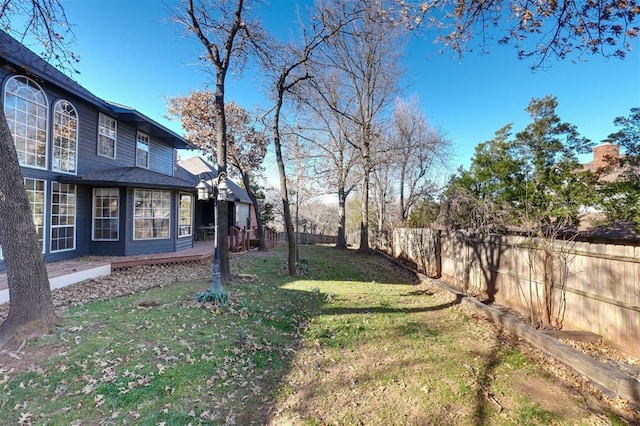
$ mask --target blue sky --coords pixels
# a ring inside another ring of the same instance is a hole
[[[624,61],[589,55],[587,62],[574,63],[570,61],[550,62],[546,70],[530,71],[531,62],[517,59],[516,50],[510,47],[496,46],[487,54],[468,53],[462,59],[454,58],[451,52],[440,54],[430,39],[414,39],[410,42],[405,63],[407,96],[418,96],[425,115],[432,124],[440,127],[453,142],[452,172],[459,164],[467,167],[477,144],[493,138],[494,132],[512,121],[517,132],[529,123],[526,108],[530,100],[550,94],[557,97],[559,104],[557,111],[561,119],[577,126],[580,134],[598,143],[615,129],[612,122],[615,117],[629,114],[630,108],[640,105],[640,43],[636,40],[632,51]],[[181,134],[180,124],[166,120],[166,97],[183,96],[196,89],[203,89],[211,77],[203,72],[197,59],[204,49],[193,37],[184,37],[182,28],[168,21],[167,2],[156,0],[61,0],[77,39],[76,52],[80,57],[78,82],[99,97],[130,106]],[[247,72],[240,76],[228,75],[226,100],[232,100],[248,109],[257,104],[269,105],[263,98],[259,75]],[[265,15],[266,25],[277,23],[279,31],[295,25],[295,1],[271,0],[271,11]],[[267,164],[267,174],[276,173],[275,166]]]

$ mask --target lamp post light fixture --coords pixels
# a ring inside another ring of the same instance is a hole
[[[213,200],[214,245],[213,277],[211,289],[207,292],[196,295],[197,300],[202,302],[213,301],[223,305],[228,305],[228,296],[222,287],[221,280],[220,263],[218,225],[217,201],[223,201],[227,200],[228,194],[228,186],[226,180],[226,174],[223,172],[219,173],[214,179],[210,173],[205,172],[200,175],[200,181],[196,187],[198,200],[203,201]]]

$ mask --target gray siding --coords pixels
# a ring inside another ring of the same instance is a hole
[[[126,229],[125,252],[123,254],[127,256],[148,253],[172,252],[176,250],[176,236],[177,232],[176,225],[177,221],[176,214],[176,191],[171,191],[171,215],[169,227],[169,239],[155,239],[133,240],[133,226],[134,188],[128,188],[126,197],[127,201],[127,214],[125,227]]]
[[[119,167],[131,167],[135,166],[135,151],[137,130],[118,121],[117,136],[116,160]]]
[[[92,241],[93,195],[93,187],[88,185],[80,185],[76,187],[76,238],[74,250],[50,253],[51,223],[51,183],[57,180],[63,173],[51,170],[52,158],[53,105],[60,99],[65,99],[73,104],[78,114],[77,169],[78,176],[125,167],[135,167],[136,137],[137,129],[133,123],[118,120],[117,115],[112,114],[105,108],[102,113],[117,120],[116,158],[112,159],[97,155],[98,125],[100,107],[45,82],[40,79],[35,79],[45,92],[49,106],[48,125],[48,145],[47,170],[22,167],[23,177],[44,180],[46,186],[44,236],[45,251],[44,256],[46,262],[63,260],[88,255],[128,255],[174,251],[193,247],[193,237],[177,238],[177,191],[171,191],[170,239],[133,241],[133,188],[120,188],[120,206],[119,241]],[[150,170],[170,176],[174,175],[174,148],[150,134],[149,156],[150,162]],[[22,73],[8,73],[6,67],[0,67],[0,80],[2,89],[7,78],[13,75],[26,75]],[[3,110],[4,91],[0,92],[0,114]],[[4,270],[4,262],[0,260],[0,270]]]
[[[83,105],[82,108],[78,108],[80,116],[79,127],[78,160],[78,174],[82,175],[101,170],[117,167],[117,161],[97,155],[98,111],[88,105]]]
[[[90,240],[90,245],[89,254],[104,256],[117,256],[122,255],[125,251],[126,229],[127,201],[126,203],[127,192],[126,188],[120,188],[119,195],[119,237],[118,241],[92,241],[92,224],[89,222],[88,229],[88,237]],[[91,218],[90,222],[93,218],[92,211],[90,211]],[[93,198],[93,191],[91,191],[90,197]],[[90,205],[92,208],[93,202],[91,198]]]
[[[176,251],[178,251],[188,249],[193,247],[193,238],[191,237],[184,237],[178,239],[176,245]]]
[[[63,260],[88,255],[88,242],[85,236],[85,231],[90,213],[90,207],[87,211],[87,189],[80,186],[76,187],[75,249],[66,251],[51,253],[50,248],[51,226],[51,183],[57,181],[58,176],[66,173],[51,170],[52,160],[53,105],[60,99],[65,99],[72,103],[78,114],[80,128],[81,132],[84,125],[86,113],[90,111],[89,104],[74,96],[61,91],[45,82],[35,79],[45,93],[48,103],[48,135],[47,170],[27,167],[21,168],[23,177],[41,180],[45,180],[45,192],[44,257],[46,262]],[[0,112],[4,112],[4,84],[6,79],[14,75],[26,75],[22,73],[8,73],[5,68],[0,67],[0,77],[2,84],[0,94],[0,101],[1,105]],[[78,147],[81,147],[81,137],[79,133]],[[4,265],[0,261],[0,270]],[[81,155],[78,155],[78,162]]]
[[[156,140],[150,137],[149,156],[150,157],[149,164],[149,169],[153,171],[168,175],[173,176],[174,164],[174,151],[173,147],[163,144]]]

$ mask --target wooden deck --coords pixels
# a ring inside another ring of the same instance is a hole
[[[195,242],[192,248],[176,252],[149,254],[129,256],[114,256],[110,257],[90,256],[55,262],[51,262],[46,264],[49,279],[53,289],[57,287],[54,283],[65,283],[66,277],[77,276],[81,276],[82,272],[110,266],[110,270],[116,270],[141,265],[146,265],[180,263],[184,263],[213,260],[214,250],[213,241],[202,241],[200,242]],[[0,292],[4,290],[8,289],[6,272],[0,272]],[[0,297],[0,303],[3,303],[3,297]]]
[[[141,265],[167,264],[178,263],[184,263],[211,260],[214,254],[214,247],[212,241],[197,241],[192,248],[176,252],[149,254],[111,258],[111,266],[112,270],[121,269]]]

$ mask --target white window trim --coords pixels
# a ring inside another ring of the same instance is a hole
[[[43,231],[42,254],[46,254],[47,240],[46,238],[47,234],[47,215],[48,211],[47,207],[47,189],[48,187],[45,180],[41,179],[27,177],[23,177],[23,181],[25,184],[27,179],[37,181],[44,182],[43,189],[44,187],[43,196],[43,225],[42,223]],[[0,260],[4,260],[4,257],[3,253],[2,246],[0,246]],[[33,210],[32,213],[32,218],[33,216]]]
[[[101,157],[115,160],[117,157],[117,146],[118,122],[112,117],[102,113],[99,113],[98,119],[97,140],[96,151],[97,155]],[[113,157],[106,155],[100,153],[100,134],[101,136],[100,129],[100,117],[102,116],[107,117],[115,122],[115,127],[114,148],[114,152]]]
[[[54,171],[71,175],[77,175],[78,165],[78,146],[79,137],[80,121],[78,111],[76,107],[69,101],[65,99],[60,99],[54,103],[53,110],[54,119],[52,125],[54,130],[52,132],[52,164],[51,168]],[[55,169],[53,163],[54,165],[55,145],[55,127],[56,123],[55,118],[56,110],[56,106],[62,102],[67,102],[73,108],[76,113],[76,123],[75,146],[75,170],[72,172],[61,170]]]
[[[40,170],[47,170],[49,163],[49,133],[50,121],[49,112],[50,110],[48,98],[46,93],[38,83],[32,79],[24,75],[14,75],[6,80],[2,93],[2,99],[3,103],[2,112],[6,117],[5,107],[6,109],[6,86],[10,80],[20,77],[27,80],[41,91],[44,97],[46,110],[45,119],[45,150],[44,167],[42,167],[26,164],[20,164],[20,167],[22,167]],[[10,133],[13,135],[10,127]],[[15,139],[14,141],[13,140],[15,146]]]
[[[26,185],[26,180],[28,179],[36,181],[43,182],[43,187],[44,191],[43,196],[44,197],[43,202],[43,222],[42,226],[43,230],[42,253],[46,253],[47,241],[47,225],[48,211],[47,194],[48,186],[46,180],[42,179],[33,178],[27,177],[23,177],[23,181]],[[33,216],[33,210],[32,212],[32,218]]]
[[[96,203],[96,190],[99,188],[94,188],[92,192],[92,216],[91,214],[92,241],[108,242],[111,241],[120,241],[120,202],[119,189],[118,192],[118,213],[116,219],[115,217],[117,229],[117,238],[113,239],[100,238],[96,238],[95,233],[95,220],[97,219],[95,215]],[[116,188],[107,188],[110,189],[118,189]]]
[[[171,191],[165,190],[161,190],[155,189],[150,191],[165,193],[169,194],[169,208],[166,210],[169,212],[168,223],[168,235],[165,237],[161,236],[161,237],[140,238],[136,237],[136,220],[137,218],[135,214],[136,205],[136,193],[139,191],[144,191],[147,189],[138,188],[134,188],[133,201],[133,210],[132,214],[133,224],[133,231],[132,239],[135,241],[163,240],[167,240],[171,239],[171,226],[170,228],[171,220]],[[166,219],[158,218],[161,220],[165,220]],[[146,219],[151,219],[150,217]]]
[[[149,170],[150,162],[150,136],[140,131],[137,131],[136,135],[135,158],[135,163],[136,167],[144,168]],[[146,165],[140,165],[138,162],[139,157],[138,156],[138,143],[140,142],[146,146]],[[143,140],[146,139],[146,143],[140,141],[141,136]]]
[[[54,250],[50,247],[53,241],[53,229],[60,228],[68,226],[53,226],[53,216],[50,217],[49,236],[49,245],[50,253],[57,253],[71,251],[76,250],[77,241],[77,209],[78,205],[77,192],[77,185],[73,185],[74,187],[75,202],[73,218],[74,218],[74,222],[73,226],[74,230],[73,247],[69,248]],[[53,197],[54,193],[53,189],[53,185],[60,182],[52,181],[51,184],[51,197],[50,202],[52,206],[53,202]],[[51,216],[53,212],[53,207],[51,207]]]
[[[177,217],[177,238],[183,238],[192,237],[194,228],[194,198],[193,194],[186,192],[179,192],[178,197],[177,210],[178,208]],[[191,198],[190,225],[189,223],[191,232],[188,234],[181,235],[180,232],[180,208],[181,200],[183,195],[187,195]]]

